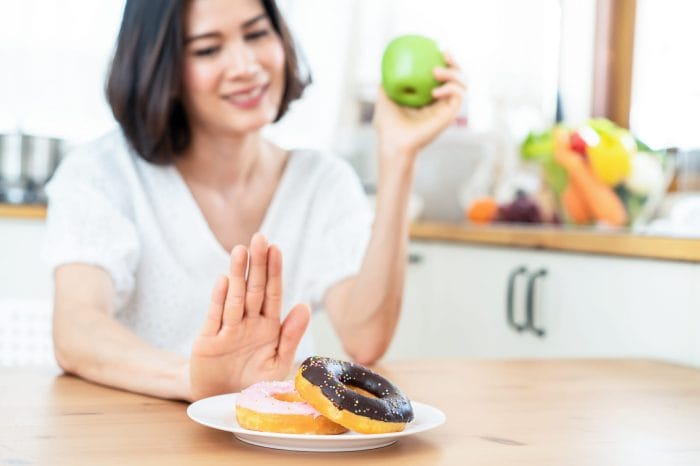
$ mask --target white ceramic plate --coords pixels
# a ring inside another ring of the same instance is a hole
[[[379,448],[393,444],[400,438],[408,436],[434,428],[443,424],[446,418],[443,412],[436,408],[429,405],[413,401],[414,420],[401,432],[382,434],[361,434],[350,432],[338,435],[313,435],[289,434],[253,431],[241,427],[236,420],[235,413],[236,393],[205,398],[190,405],[187,410],[188,416],[196,422],[212,428],[231,432],[241,441],[255,445],[270,448],[288,450],[324,452],[351,451]]]

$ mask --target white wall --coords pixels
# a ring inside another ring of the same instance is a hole
[[[111,114],[104,102],[104,78],[120,19],[124,0],[0,0],[0,61],[3,71],[0,76],[0,132],[13,131],[20,128],[28,133],[56,136],[75,141],[89,140],[113,125]]]
[[[280,0],[280,5],[300,42],[313,71],[315,81],[302,102],[297,103],[283,123],[270,129],[269,134],[284,146],[308,146],[323,149],[337,149],[342,140],[344,126],[353,122],[353,105],[357,96],[370,88],[370,95],[379,83],[379,65],[384,45],[394,35],[406,32],[424,33],[433,37],[454,54],[464,70],[469,83],[468,108],[472,126],[478,129],[490,129],[498,122],[497,112],[509,112],[511,123],[519,133],[534,126],[548,124],[552,117],[557,76],[558,0],[491,0],[433,0],[427,8],[425,0]],[[125,0],[0,0],[0,61],[4,72],[0,73],[0,132],[13,131],[19,126],[27,132],[56,136],[79,142],[92,138],[114,124],[103,97],[105,75]],[[569,42],[579,44],[588,43],[586,23],[592,21],[592,14],[579,14],[586,7],[574,6]],[[580,79],[568,87],[567,98],[580,110],[571,110],[577,118],[586,112],[588,82]],[[579,79],[586,70],[578,71],[588,59],[565,60]],[[561,0],[572,5],[582,2]]]

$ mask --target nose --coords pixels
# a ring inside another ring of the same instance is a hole
[[[257,59],[257,57],[253,49],[245,44],[238,43],[231,46],[227,54],[226,71],[226,76],[230,79],[252,79],[261,71],[261,67]]]

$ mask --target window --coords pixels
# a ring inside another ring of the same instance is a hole
[[[679,147],[683,148],[700,147],[700,58],[700,41],[698,34],[697,22],[700,17],[700,2],[693,0],[637,0],[637,22],[636,27],[630,125],[635,133],[653,147]]]

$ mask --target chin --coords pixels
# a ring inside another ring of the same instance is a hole
[[[227,132],[242,134],[258,131],[270,124],[274,121],[274,115],[259,113],[261,114],[251,115],[248,117],[244,117],[239,114],[234,118],[220,118],[213,121],[217,122],[213,126],[218,127]]]

